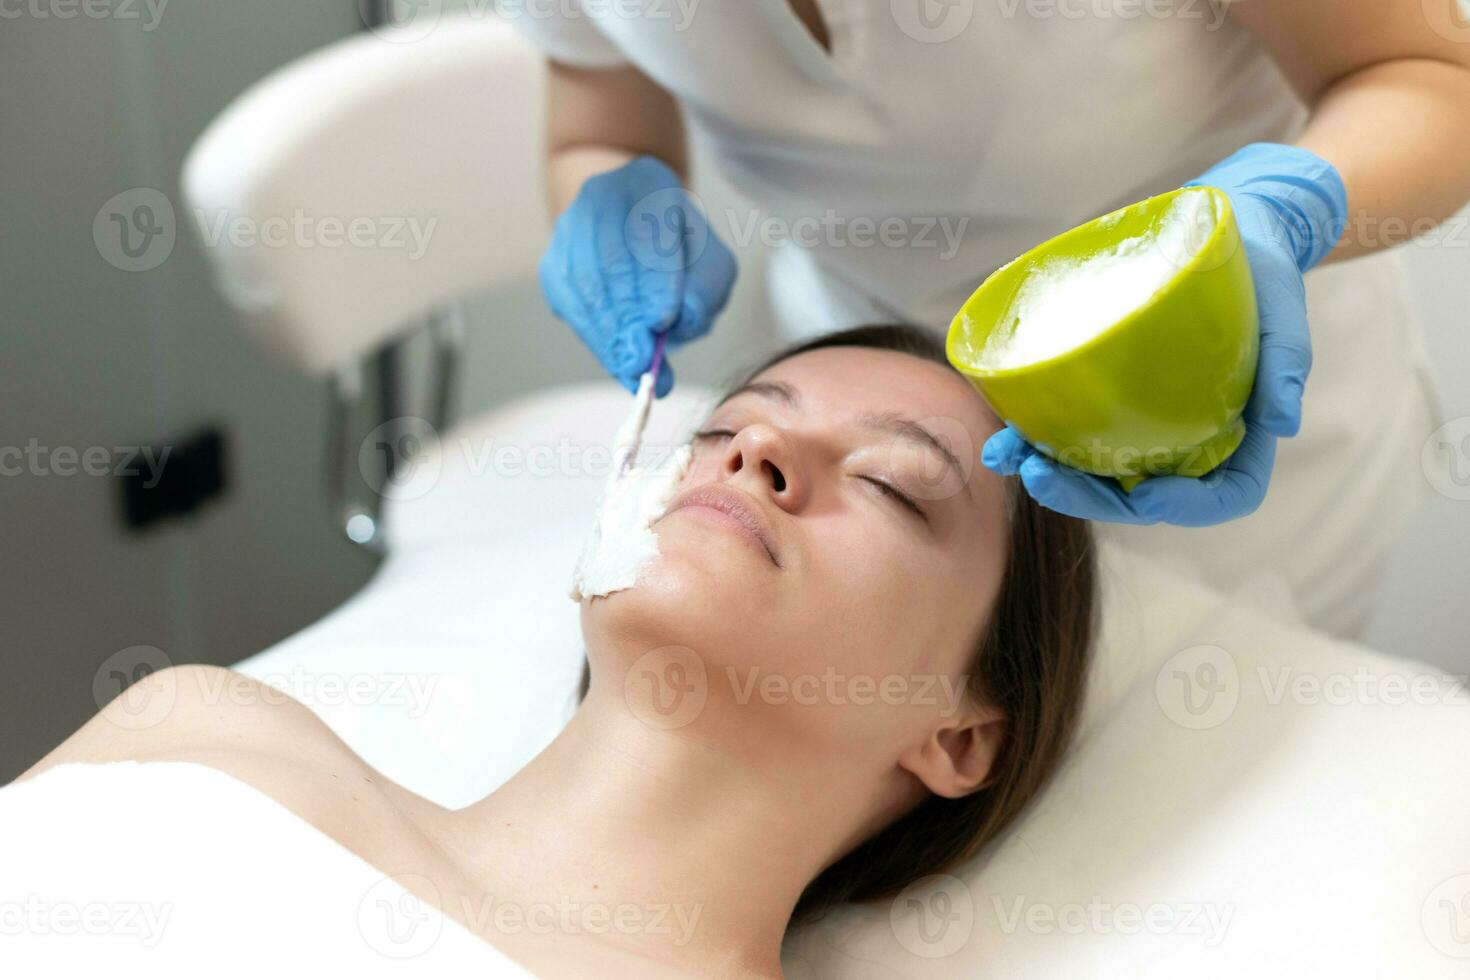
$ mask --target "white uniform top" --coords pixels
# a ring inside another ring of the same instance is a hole
[[[902,320],[944,329],[962,302],[991,271],[1042,241],[1113,208],[1178,186],[1248,142],[1290,140],[1306,114],[1259,42],[1205,0],[817,0],[832,43],[826,52],[784,0],[559,0],[526,6],[512,21],[557,60],[590,68],[632,63],[680,99],[694,132],[729,182],[788,233],[771,258],[770,288],[781,333],[793,338],[858,323]],[[1282,442],[1268,500],[1256,515],[1213,530],[1102,528],[1137,549],[1190,564],[1227,592],[1263,562],[1282,569],[1309,620],[1343,634],[1362,627],[1377,566],[1405,507],[1405,469],[1417,472],[1417,447],[1429,433],[1423,346],[1403,303],[1401,275],[1391,255],[1309,275],[1308,297],[1314,308],[1332,278],[1353,288],[1358,304],[1340,311],[1351,323],[1312,321],[1316,361],[1307,389],[1302,435]],[[1350,476],[1359,487],[1347,512],[1335,496]],[[1315,467],[1297,460],[1324,453]]]

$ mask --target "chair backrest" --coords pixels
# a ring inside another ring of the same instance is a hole
[[[240,96],[202,134],[186,159],[181,183],[188,214],[204,243],[219,289],[265,352],[297,369],[317,376],[353,362],[370,349],[417,324],[431,310],[480,291],[530,276],[548,235],[543,172],[544,59],[507,24],[493,18],[446,18],[431,32],[362,34],[313,53],[267,77]]]

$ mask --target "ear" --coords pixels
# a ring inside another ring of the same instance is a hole
[[[968,704],[952,717],[939,719],[924,741],[899,757],[899,765],[919,779],[932,793],[945,798],[961,798],[987,785],[1004,736],[1006,723],[1004,715],[999,709]]]

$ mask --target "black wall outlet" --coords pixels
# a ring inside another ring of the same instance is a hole
[[[211,499],[222,495],[227,485],[227,443],[225,431],[217,427],[209,427],[183,441],[150,447],[138,447],[118,461],[124,522],[131,529],[142,530],[166,519],[191,513]]]

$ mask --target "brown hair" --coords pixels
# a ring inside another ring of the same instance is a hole
[[[1006,717],[1004,739],[986,787],[959,799],[931,796],[825,869],[805,887],[792,921],[812,920],[840,903],[888,898],[916,880],[944,871],[973,856],[1011,824],[1056,771],[1071,740],[1081,711],[1097,613],[1096,560],[1088,522],[1042,508],[1013,477],[1006,479],[1010,520],[1006,563],[998,596],[983,628],[969,673],[969,693],[978,703],[998,707]],[[947,365],[943,340],[934,333],[908,325],[876,325],[830,333],[783,350],[744,375],[741,385],[781,361],[809,351],[846,345],[893,351]],[[590,676],[585,665],[580,693],[585,696]]]

